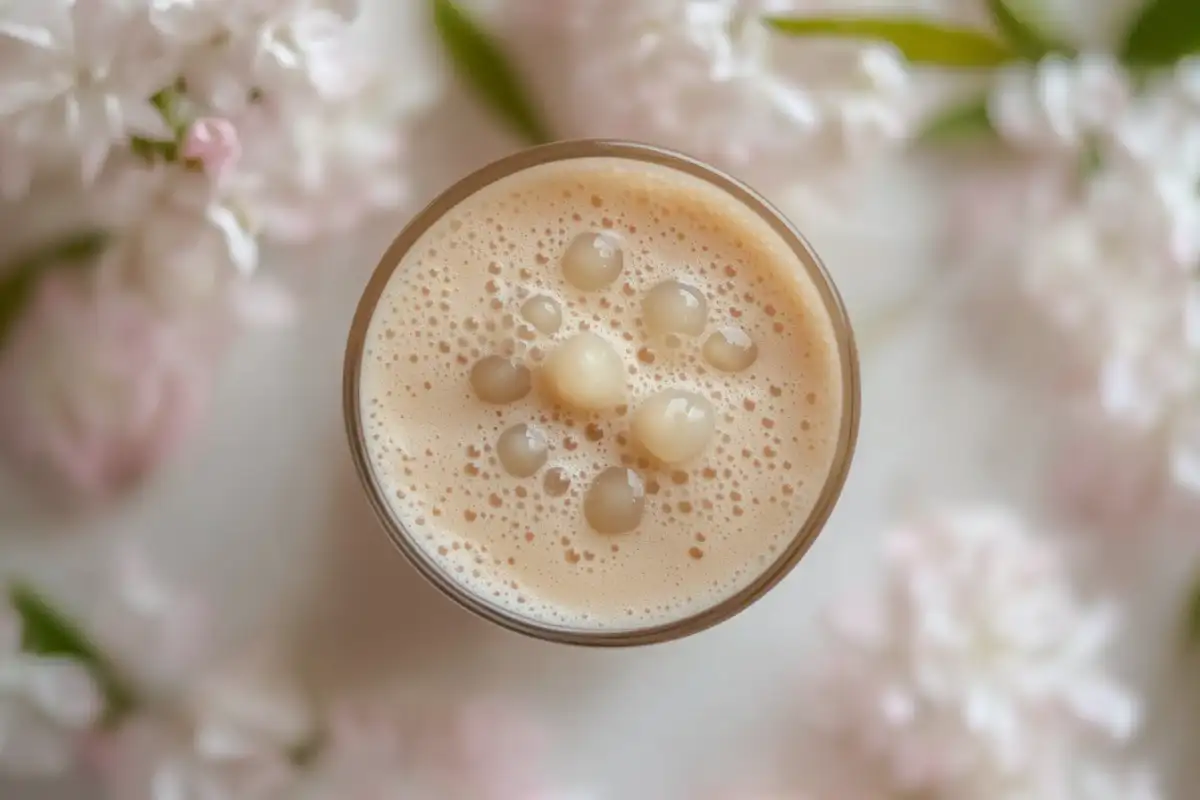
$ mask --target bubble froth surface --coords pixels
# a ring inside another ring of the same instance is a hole
[[[610,159],[587,159],[538,167],[496,182],[458,206],[420,238],[391,278],[369,326],[360,379],[361,413],[369,460],[390,506],[429,557],[464,588],[513,613],[552,624],[611,630],[654,625],[700,612],[743,588],[786,548],[811,510],[831,465],[841,411],[839,362],[829,317],[794,255],[767,224],[716,188],[668,168]]]

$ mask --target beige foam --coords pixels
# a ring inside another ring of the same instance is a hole
[[[391,507],[426,552],[462,586],[492,603],[536,621],[587,629],[623,629],[663,623],[709,608],[750,583],[788,545],[811,510],[832,465],[843,406],[840,370],[832,324],[810,280],[782,239],[747,208],[710,184],[666,167],[616,159],[580,159],[539,166],[494,183],[462,203],[421,237],[391,278],[368,329],[360,392],[369,457]],[[536,374],[548,351],[584,330],[608,340],[627,363],[630,408],[580,414],[556,405]],[[683,465],[657,465],[630,440],[630,417],[638,402],[669,386],[701,393],[716,407],[716,432],[703,455]],[[635,532],[605,536],[588,528],[582,502],[589,481],[612,466],[630,466],[643,476],[647,491],[645,514]],[[666,279],[678,279],[701,290],[709,303],[705,334],[664,339],[648,334],[640,320],[645,292]],[[558,260],[579,233],[608,230],[624,241],[624,271],[610,287],[585,293],[565,282]],[[534,391],[511,405],[485,405],[474,396],[468,375],[474,362],[491,354],[515,358],[535,371]],[[531,477],[513,478],[498,462],[494,446],[503,431],[522,422],[542,428],[550,444],[549,461]],[[744,372],[731,374],[706,366],[701,348],[709,333],[732,325],[747,331],[758,346],[758,359]],[[563,324],[550,336],[522,319],[522,304],[538,294],[559,301]],[[561,468],[572,479],[568,492],[546,491],[546,473]]]

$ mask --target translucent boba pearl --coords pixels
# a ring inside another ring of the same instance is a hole
[[[523,478],[532,476],[546,463],[548,456],[548,446],[544,434],[538,429],[525,424],[517,424],[507,429],[499,436],[496,446],[496,454],[505,471],[514,477]]]
[[[562,497],[570,490],[572,481],[569,473],[561,467],[555,467],[547,470],[543,480],[543,489],[548,497]]]
[[[677,280],[669,280],[658,284],[648,291],[642,301],[643,321],[650,332],[662,335],[679,334],[698,336],[703,332],[707,319],[707,302],[704,296],[697,288]]]
[[[609,285],[621,274],[623,267],[623,254],[620,238],[614,233],[606,231],[578,235],[568,246],[562,258],[561,266],[564,277],[571,285],[584,291],[596,291]]]
[[[707,398],[694,392],[677,389],[667,389],[653,395],[639,405],[632,418],[631,430],[635,440],[650,453],[663,462],[678,463],[692,459],[704,452],[715,431],[716,415],[713,405]]]
[[[757,360],[758,348],[756,344],[746,332],[737,327],[725,327],[711,334],[706,340],[703,346],[703,356],[710,365],[719,370],[727,372],[739,372],[749,368]]]
[[[584,516],[590,527],[602,534],[617,534],[630,532],[640,524],[645,508],[645,488],[641,477],[635,471],[621,467],[611,467],[601,472],[588,489],[584,499]]]
[[[546,376],[557,397],[568,405],[581,410],[604,410],[624,404],[626,399],[626,369],[622,358],[607,340],[591,332],[583,332],[569,339],[552,352],[546,364]]]
[[[520,309],[521,316],[542,334],[551,335],[558,331],[562,323],[562,313],[558,302],[553,298],[543,295],[538,295],[527,299]]]
[[[485,403],[496,404],[507,404],[519,400],[528,394],[532,385],[532,376],[528,368],[510,359],[495,355],[485,357],[476,362],[470,371],[470,383],[478,398]]]

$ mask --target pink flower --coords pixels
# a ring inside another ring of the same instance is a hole
[[[540,768],[545,764],[536,730],[520,715],[494,703],[382,702],[377,699],[334,710],[323,750],[298,784],[286,795],[289,800],[379,800],[396,796],[419,798],[470,797],[480,800],[529,800],[573,796],[548,783]]]
[[[107,796],[121,800],[163,800],[167,798],[203,798],[207,800],[250,800],[269,797],[288,780],[290,773],[285,764],[274,754],[255,753],[236,758],[210,758],[197,751],[194,737],[186,726],[159,717],[135,717],[116,730],[96,735],[89,749],[90,764]]]
[[[1138,530],[1150,518],[1155,507],[1168,487],[1161,449],[1157,440],[1162,434],[1122,421],[1088,419],[1067,425],[1052,453],[1049,486],[1053,500],[1071,519],[1108,531]]]
[[[189,130],[183,145],[182,155],[186,159],[199,162],[207,174],[217,177],[221,175],[238,160],[241,154],[241,147],[237,129],[228,119],[217,117],[204,117],[195,121]]]
[[[90,281],[91,274],[55,270],[42,279],[0,356],[0,447],[36,479],[85,501],[100,499],[133,487],[176,449],[196,425],[209,399],[213,351],[185,324],[160,317],[145,300],[118,287]]]

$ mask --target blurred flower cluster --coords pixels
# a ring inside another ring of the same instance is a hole
[[[1057,56],[1001,70],[989,97],[989,117],[1002,141],[1021,159],[997,180],[997,169],[981,170],[972,190],[974,201],[959,205],[959,256],[986,268],[1015,289],[1058,339],[1058,347],[1067,357],[1059,373],[1071,422],[1064,430],[1059,481],[1073,503],[1096,518],[1119,522],[1146,510],[1167,485],[1193,492],[1200,490],[1200,175],[1200,62],[1188,59],[1138,79],[1108,55],[1084,55],[1073,59]],[[1101,471],[1090,467],[1097,463],[1114,465]]]
[[[386,687],[366,694],[351,688],[320,703],[305,688],[274,641],[263,641],[231,658],[219,655],[206,631],[207,603],[171,582],[139,550],[119,549],[105,571],[104,601],[74,620],[25,584],[0,587],[0,777],[42,778],[88,770],[113,800],[367,800],[469,797],[481,800],[553,800],[572,796],[548,781],[546,743],[535,721],[494,698],[433,696],[405,687]],[[140,653],[137,665],[117,664],[109,652]]]
[[[90,500],[133,486],[193,429],[209,393],[213,370],[240,324],[286,320],[290,305],[279,286],[256,274],[260,242],[295,242],[349,229],[372,210],[396,207],[405,197],[403,120],[414,110],[357,42],[355,3],[338,0],[6,0],[0,7],[0,191],[7,227],[0,259],[0,445],[44,483]],[[69,220],[32,238],[22,227],[22,212],[33,207],[43,216],[70,206]]]
[[[1070,586],[1065,551],[1027,528],[1006,509],[964,508],[932,512],[892,531],[885,540],[883,578],[867,591],[836,605],[828,630],[828,656],[806,687],[807,735],[804,780],[813,797],[858,800],[885,797],[918,797],[933,800],[1104,800],[1153,800],[1158,797],[1150,773],[1123,760],[1140,723],[1137,697],[1105,671],[1104,662],[1116,630],[1112,607],[1085,603]]]
[[[767,189],[802,172],[810,176],[834,166],[860,163],[905,142],[915,112],[906,67],[894,49],[885,44],[820,40],[794,41],[768,30],[762,16],[811,10],[812,3],[765,0],[566,0],[554,3],[514,0],[504,5],[507,24],[519,34],[557,43],[556,55],[567,61],[567,67],[551,74],[563,83],[548,95],[550,120],[565,134],[633,139],[678,149],[729,170]],[[831,5],[843,9],[857,5],[845,2]]]

